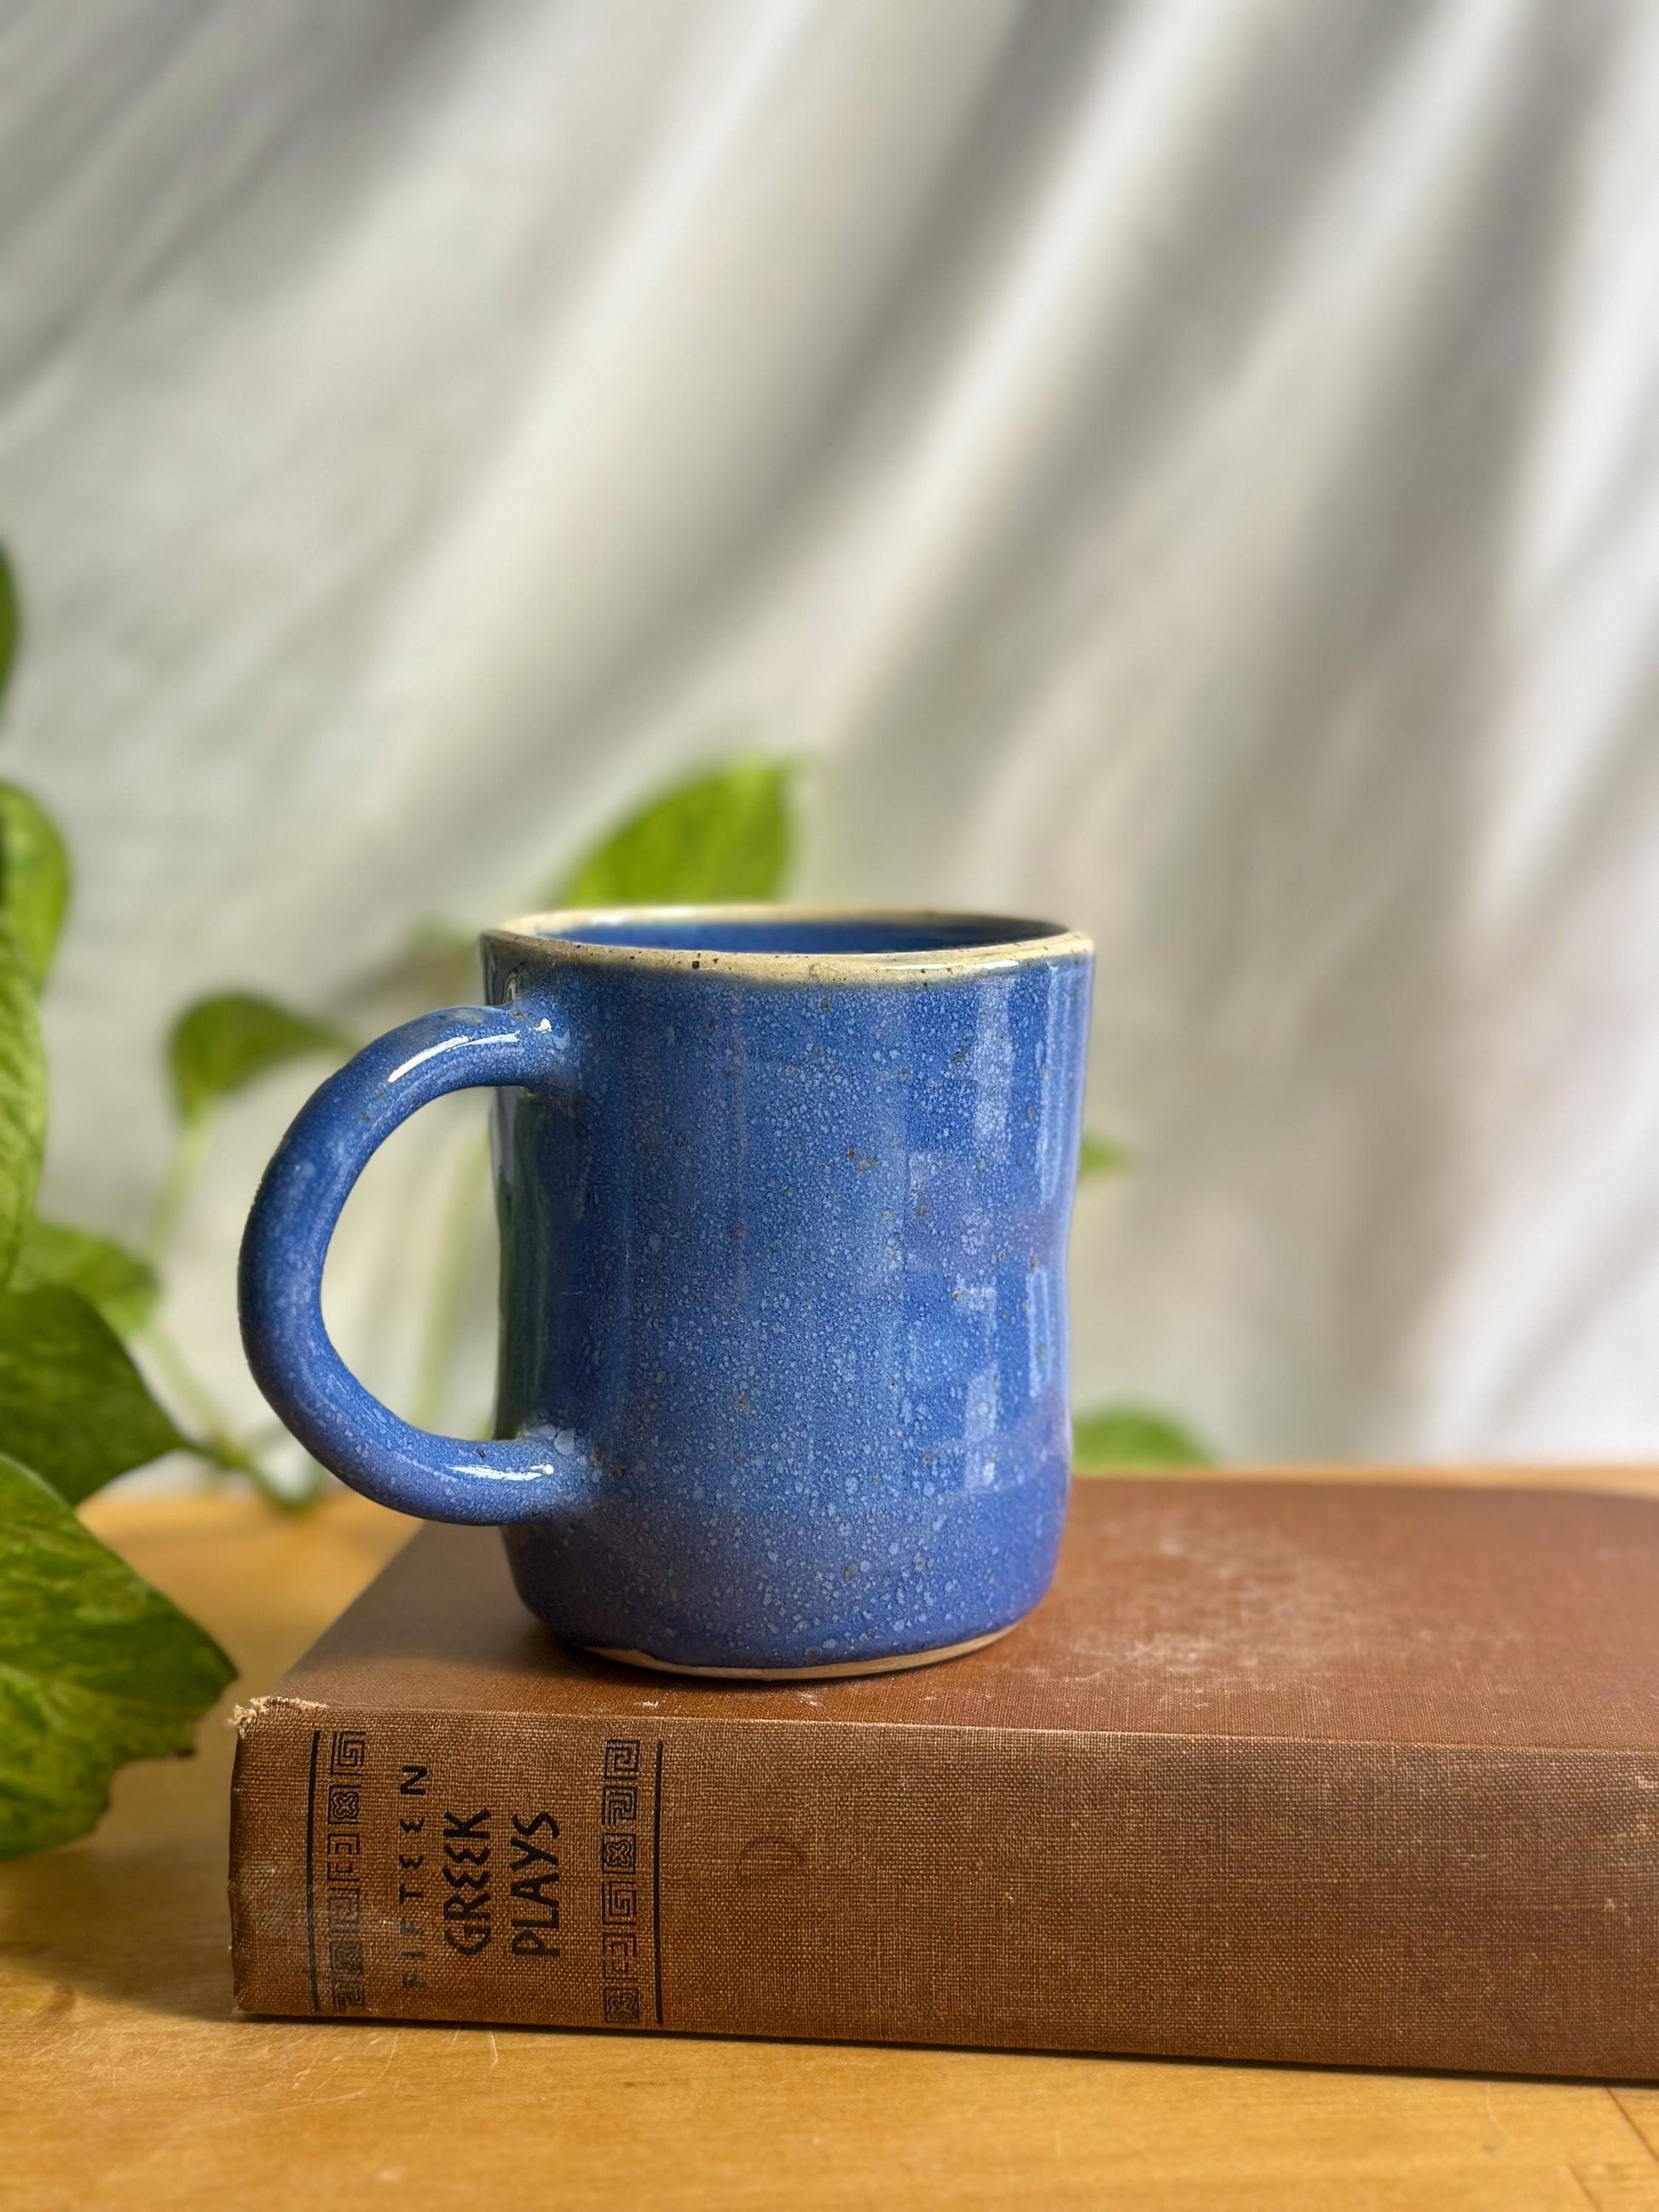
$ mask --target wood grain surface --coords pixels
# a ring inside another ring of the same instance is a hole
[[[112,1812],[92,1839],[0,1869],[0,2203],[8,2208],[304,2208],[546,2206],[562,2212],[888,2206],[1146,2208],[1146,2212],[1286,2212],[1328,2206],[1346,2211],[1659,2212],[1659,2089],[1520,2081],[559,2033],[239,2021],[230,2008],[224,1875],[230,1732],[222,1712],[204,1725],[198,1758],[131,1769],[118,1780]],[[249,1498],[125,1498],[118,1492],[88,1510],[100,1534],[214,1629],[243,1669],[238,1697],[263,1689],[404,1539],[411,1525],[347,1497],[291,1522]],[[1659,1473],[1605,1471],[1517,1479],[1659,1492]]]

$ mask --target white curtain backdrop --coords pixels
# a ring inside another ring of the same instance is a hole
[[[55,1088],[49,1199],[62,1216],[141,1232],[169,1140],[157,1040],[183,1000],[236,985],[379,1022],[413,1009],[373,983],[423,917],[477,924],[517,908],[610,817],[672,772],[741,746],[808,759],[803,894],[1043,912],[1090,929],[1100,946],[1090,1119],[1134,1147],[1134,1172],[1080,1198],[1074,1244],[1074,1386],[1174,1407],[1237,1457],[1659,1455],[1659,6],[1607,0],[122,0],[0,8],[0,523],[27,589],[30,631],[0,759],[62,816],[82,882],[48,1014]],[[471,1102],[398,1136],[354,1206],[330,1295],[337,1335],[368,1380],[407,1406],[449,1166],[477,1126]],[[315,1068],[246,1097],[219,1127],[175,1269],[173,1322],[240,1414],[252,1415],[231,1310],[234,1246],[255,1174]],[[480,1325],[448,1415],[476,1420],[489,1384]]]

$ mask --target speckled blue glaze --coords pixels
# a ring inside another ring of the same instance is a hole
[[[428,1016],[368,1048],[306,1106],[266,1174],[243,1246],[242,1305],[247,1356],[271,1404],[318,1458],[373,1498],[427,1517],[502,1523],[517,1588],[532,1609],[568,1639],[686,1667],[816,1669],[936,1650],[1000,1631],[1031,1608],[1049,1583],[1068,1492],[1065,1250],[1076,1169],[1091,975],[1087,940],[1042,925],[969,917],[809,915],[778,908],[546,916],[485,938],[486,1006]],[[427,1098],[475,1084],[497,1085],[495,1140],[503,1284],[497,1440],[477,1444],[414,1430],[362,1390],[327,1342],[318,1296],[322,1262],[341,1205],[374,1146]]]

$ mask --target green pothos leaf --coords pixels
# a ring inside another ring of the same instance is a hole
[[[550,894],[555,904],[583,908],[619,904],[763,901],[778,898],[786,884],[793,854],[792,791],[795,770],[787,761],[738,760],[681,782],[648,802],[584,855]]]
[[[37,993],[46,982],[70,897],[73,879],[67,849],[54,820],[30,794],[14,784],[0,782],[0,915],[9,926]]]
[[[1214,1455],[1190,1431],[1172,1417],[1152,1409],[1131,1406],[1106,1406],[1078,1413],[1073,1422],[1073,1465],[1079,1473],[1212,1465]]]
[[[13,931],[0,919],[0,1284],[10,1276],[27,1224],[32,1214],[40,1171],[46,1121],[46,1078],[33,978]]]
[[[260,995],[238,993],[213,995],[193,1003],[176,1021],[169,1040],[168,1060],[175,1102],[182,1121],[195,1122],[222,1099],[296,1057],[323,1054],[343,1058],[354,1049],[350,1040],[331,1026]]]
[[[73,1504],[117,1476],[189,1443],[154,1399],[134,1363],[103,1316],[79,1291],[61,1286],[0,1292],[0,1450],[29,1465]]]
[[[16,1291],[57,1286],[77,1291],[95,1307],[119,1336],[131,1336],[142,1329],[154,1309],[159,1288],[155,1272],[148,1261],[112,1240],[88,1231],[36,1217],[27,1224],[9,1287]]]
[[[1115,1140],[1085,1133],[1080,1140],[1079,1169],[1079,1179],[1086,1179],[1103,1174],[1121,1172],[1130,1164],[1131,1154],[1128,1148]]]
[[[13,568],[4,550],[0,549],[0,701],[3,701],[15,661],[21,630],[21,610]]]
[[[189,1751],[193,1723],[234,1675],[231,1662],[209,1636],[89,1534],[52,1486],[16,1461],[0,1456],[0,1856],[11,1856],[67,1841],[90,1830],[106,1807],[112,1772],[128,1761]]]

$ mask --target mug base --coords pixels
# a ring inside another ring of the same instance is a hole
[[[912,1669],[953,1659],[983,1649],[1009,1633],[1018,1622],[988,1633],[942,1647],[872,1659],[776,1668],[750,1668],[690,1665],[627,1649],[588,1646],[595,1656],[617,1662],[659,1672],[710,1679],[772,1682],[848,1678]]]

